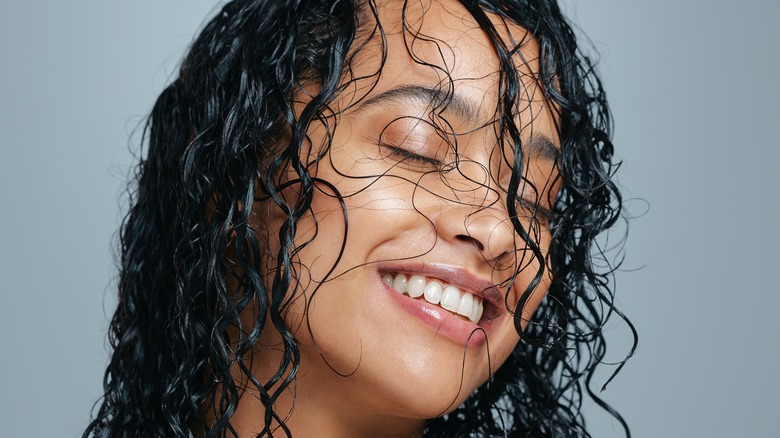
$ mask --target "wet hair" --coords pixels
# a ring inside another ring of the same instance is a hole
[[[294,296],[302,291],[295,254],[305,244],[296,240],[298,220],[308,215],[319,185],[328,184],[311,173],[312,165],[325,156],[338,116],[331,104],[355,81],[377,82],[384,60],[373,76],[357,77],[352,69],[367,40],[385,38],[374,0],[238,0],[229,2],[201,31],[181,66],[178,78],[163,91],[148,118],[144,138],[148,147],[134,175],[130,208],[122,227],[118,306],[111,322],[109,337],[113,352],[104,379],[104,396],[84,437],[153,436],[236,436],[231,421],[244,391],[234,372],[239,369],[265,407],[260,436],[289,436],[283,415],[274,410],[275,399],[293,383],[300,363],[299,345],[283,317]],[[493,45],[500,64],[496,129],[499,145],[513,164],[507,193],[518,193],[529,181],[523,177],[522,143],[516,108],[525,95],[515,61],[522,42],[503,40],[490,15],[528,30],[539,46],[539,64],[536,79],[555,114],[561,149],[556,165],[561,189],[553,201],[548,225],[553,239],[547,255],[539,249],[533,225],[523,225],[515,197],[506,196],[506,207],[515,230],[536,259],[552,271],[552,288],[523,333],[521,310],[543,275],[540,271],[510,310],[522,339],[505,363],[457,409],[427,422],[425,436],[466,436],[589,437],[580,406],[588,396],[617,418],[630,435],[620,415],[596,396],[591,379],[607,353],[602,328],[613,314],[630,324],[614,305],[612,276],[616,267],[602,248],[600,236],[621,218],[622,200],[613,178],[616,167],[611,140],[611,118],[601,83],[555,1],[513,0],[460,0]],[[264,382],[252,375],[250,356],[265,326],[279,331],[284,355],[276,375]],[[268,203],[285,218],[273,233],[260,229],[253,208]],[[326,145],[312,145],[307,133],[314,122],[327,127]],[[412,26],[405,28],[411,39],[434,40],[435,36],[417,34]],[[280,248],[277,254],[269,254],[270,239]],[[449,96],[445,82],[441,106],[446,106]],[[243,314],[257,315],[248,327]],[[268,263],[273,281],[263,278]],[[343,202],[337,188],[328,188]]]

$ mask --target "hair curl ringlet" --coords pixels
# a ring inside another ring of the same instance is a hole
[[[388,67],[388,34],[398,31],[382,25],[382,2],[374,0],[233,0],[205,25],[184,59],[177,78],[160,95],[145,125],[144,138],[148,148],[133,177],[131,204],[122,228],[118,307],[111,321],[109,338],[113,351],[104,379],[104,396],[83,437],[154,436],[211,437],[239,436],[234,420],[241,404],[252,398],[262,405],[256,436],[291,436],[288,410],[279,410],[277,403],[295,388],[302,362],[302,331],[335,373],[349,378],[359,370],[362,360],[346,365],[331,357],[308,311],[291,316],[299,308],[310,309],[322,285],[347,277],[364,266],[340,266],[349,249],[351,200],[394,172],[360,175],[363,189],[349,192],[318,172],[327,165],[341,177],[355,177],[334,164],[333,147],[339,122],[346,110],[365,103]],[[430,169],[406,180],[415,185],[411,203],[435,227],[418,200],[433,194],[421,181],[438,181],[455,200],[468,197],[449,178],[487,187],[506,179],[506,187],[485,192],[502,202],[521,247],[510,253],[513,273],[498,285],[520,341],[487,381],[465,397],[425,423],[426,437],[590,437],[580,407],[587,396],[616,418],[631,436],[623,418],[597,395],[592,381],[596,368],[605,361],[607,343],[601,329],[614,316],[624,321],[636,340],[633,325],[614,305],[613,274],[619,265],[601,245],[601,236],[621,218],[622,198],[613,178],[617,168],[611,141],[611,118],[602,84],[555,1],[511,0],[460,0],[459,4],[489,40],[499,65],[494,120],[478,129],[490,129],[507,176],[483,170],[489,180],[478,181],[462,169],[476,165],[459,157],[464,137],[445,112],[455,107],[454,80],[447,69],[420,56],[417,47],[437,47],[443,60],[453,50],[406,15],[408,9],[429,7],[434,1],[397,1],[403,16],[401,32],[410,58],[442,75],[427,114],[413,116],[413,122],[434,130],[455,158],[451,161],[408,154],[395,160],[399,167],[411,163]],[[538,186],[528,175],[527,126],[517,122],[530,98],[527,83],[529,73],[554,117],[554,131],[560,146],[551,179]],[[323,275],[300,257],[329,234],[341,240]],[[258,349],[268,334],[278,337],[273,374],[257,376]],[[337,205],[339,230],[320,226],[327,218],[316,210],[318,200],[326,198]],[[548,294],[530,321],[523,311],[551,272]],[[380,56],[367,74],[362,55],[377,46]],[[522,58],[531,39],[538,49],[537,60]],[[524,290],[511,292],[520,275],[532,275]],[[530,35],[515,42],[510,27],[526,29]],[[378,136],[391,135],[392,123],[408,123],[397,117]],[[517,199],[517,193],[534,193],[533,202]],[[322,144],[314,142],[313,129],[320,129]],[[548,232],[547,250],[538,244]],[[277,219],[264,223],[264,213]]]

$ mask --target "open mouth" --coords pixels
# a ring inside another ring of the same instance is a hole
[[[476,324],[483,316],[486,304],[481,296],[447,283],[439,279],[418,275],[410,275],[402,273],[384,272],[381,279],[391,288],[414,299],[423,299],[431,304],[436,305],[453,314],[464,318]]]

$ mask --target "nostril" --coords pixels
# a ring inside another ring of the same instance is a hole
[[[483,244],[477,239],[471,236],[462,234],[460,234],[456,236],[458,240],[471,243],[475,245],[481,253],[482,252],[483,252],[485,248]]]

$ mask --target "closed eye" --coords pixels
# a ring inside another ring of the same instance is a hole
[[[531,200],[520,197],[517,200],[518,207],[527,212],[536,220],[544,224],[548,224],[555,220],[557,216],[550,210],[546,208],[536,200]]]
[[[427,166],[432,166],[438,168],[444,164],[440,160],[415,153],[403,148],[387,143],[380,143],[380,147],[387,152],[387,156],[397,159],[398,161],[409,162],[415,164]]]

